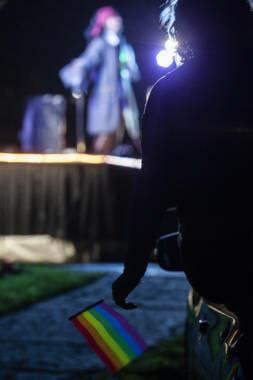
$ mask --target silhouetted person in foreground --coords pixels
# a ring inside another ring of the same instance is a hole
[[[253,213],[252,202],[253,195],[252,184],[253,171],[252,162],[252,125],[250,125],[250,93],[252,83],[250,53],[251,44],[250,25],[252,18],[249,2],[242,0],[225,0],[216,2],[212,0],[179,0],[176,9],[176,20],[173,19],[176,1],[167,2],[167,9],[162,13],[164,23],[172,37],[179,41],[179,52],[184,64],[159,80],[153,87],[144,113],[142,127],[143,167],[134,200],[132,216],[129,224],[130,232],[128,253],[125,262],[124,272],[113,284],[113,294],[116,304],[128,309],[135,305],[126,303],[126,297],[139,283],[146,270],[151,253],[159,234],[159,228],[166,209],[172,201],[176,204],[182,227],[183,240],[182,253],[184,270],[190,283],[199,294],[212,302],[226,304],[229,309],[238,314],[244,329],[248,328],[250,305],[252,295],[250,283],[251,278],[252,218]]]

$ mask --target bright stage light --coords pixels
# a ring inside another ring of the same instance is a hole
[[[157,63],[160,66],[166,68],[170,66],[173,62],[173,55],[169,52],[166,50],[161,50],[157,55],[156,57]]]
[[[180,66],[180,57],[178,53],[177,52],[178,43],[175,39],[168,38],[165,42],[164,46],[165,48],[158,53],[156,59],[159,66],[166,68],[173,64],[174,59],[178,67],[179,64]]]
[[[165,42],[165,46],[164,44],[166,50],[172,54],[173,56],[176,55],[176,50],[178,46],[178,42],[175,40],[169,39]]]

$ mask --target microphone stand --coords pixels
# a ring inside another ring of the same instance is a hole
[[[78,153],[85,153],[86,149],[85,135],[84,132],[84,115],[85,107],[86,93],[74,91],[72,91],[72,95],[75,101],[75,117],[76,137],[76,148]]]

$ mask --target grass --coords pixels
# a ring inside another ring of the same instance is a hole
[[[0,278],[0,315],[17,311],[34,303],[63,293],[75,288],[87,285],[95,281],[105,275],[104,273],[89,273],[65,270],[42,265],[30,265],[27,264],[16,266],[22,270],[19,274],[7,274]],[[106,370],[100,371],[95,380],[165,380],[169,379],[178,380],[185,380],[185,360],[184,333],[170,340],[164,340],[155,346],[151,347],[139,357],[113,376]]]
[[[183,333],[170,340],[163,340],[157,345],[150,348],[139,357],[124,368],[112,377],[107,371],[103,371],[98,375],[96,380],[116,379],[123,380],[166,380],[170,379],[177,380],[183,380],[186,378],[185,361],[185,352],[184,335]]]
[[[0,316],[4,315],[4,314],[17,311],[34,303],[63,293],[68,291],[91,283],[105,275],[102,273],[88,273],[75,271],[71,271],[42,265],[33,265],[26,264],[15,266],[22,270],[17,274],[6,274],[2,277],[0,277]]]

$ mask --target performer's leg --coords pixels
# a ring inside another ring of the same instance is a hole
[[[116,131],[112,133],[105,134],[101,134],[96,136],[94,136],[92,144],[92,152],[96,154],[110,154],[116,147],[122,143],[124,137],[125,129],[124,121],[122,117],[121,116],[120,124]]]
[[[98,154],[110,154],[114,148],[116,144],[116,133],[113,133],[109,134],[101,134],[97,136],[94,137],[92,145],[92,149],[93,153]]]

